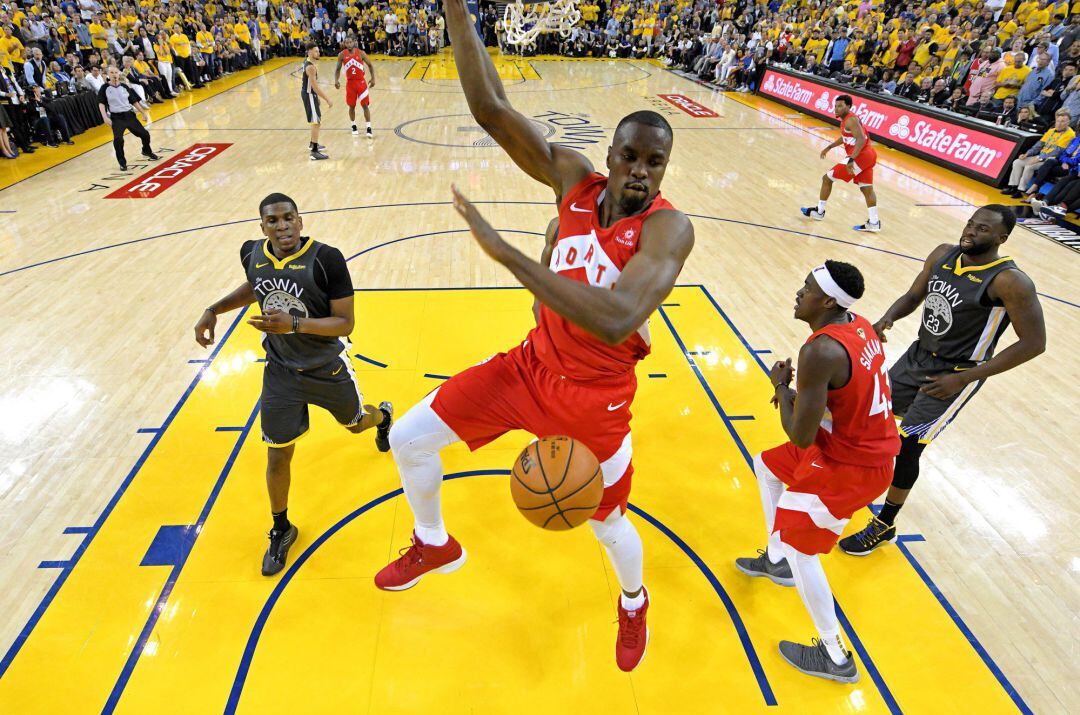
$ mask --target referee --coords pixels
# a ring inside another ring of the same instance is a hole
[[[352,365],[349,338],[354,326],[354,287],[341,251],[302,235],[303,221],[292,198],[275,192],[262,200],[259,207],[263,240],[245,241],[239,254],[247,279],[235,290],[206,309],[195,326],[195,340],[205,348],[213,343],[217,316],[258,301],[262,313],[246,321],[262,333],[266,356],[261,399],[262,437],[268,448],[266,475],[273,525],[269,534],[270,543],[262,562],[262,575],[270,576],[283,570],[289,548],[295,543],[299,531],[288,519],[287,508],[295,443],[309,430],[309,404],[327,409],[342,426],[355,434],[376,427],[375,445],[382,452],[388,452],[393,410],[391,402],[365,406]]]
[[[117,66],[110,66],[107,72],[108,80],[98,91],[99,106],[104,122],[112,128],[114,150],[121,170],[128,170],[124,150],[123,131],[128,130],[142,141],[142,155],[154,161],[160,158],[152,152],[149,133],[140,123],[135,115],[136,110],[142,113],[146,121],[150,120],[149,110],[141,101],[137,93],[129,86],[121,83],[121,74]]]

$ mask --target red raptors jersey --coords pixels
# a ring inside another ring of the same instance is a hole
[[[551,258],[550,269],[563,276],[595,286],[613,288],[622,270],[638,249],[643,222],[653,212],[674,207],[658,193],[646,210],[618,221],[606,229],[600,226],[599,209],[608,178],[595,172],[575,186],[563,199],[559,211],[559,231]],[[650,353],[650,341],[647,323],[621,344],[611,347],[542,304],[539,322],[528,337],[538,359],[552,372],[575,380],[593,380],[631,374],[636,363]]]
[[[365,68],[360,49],[350,51],[346,49],[342,53],[342,64],[345,71],[347,81],[352,82],[361,82],[365,81]]]
[[[847,156],[851,156],[854,150],[857,139],[853,134],[847,131],[846,124],[846,116],[845,120],[841,121],[841,137],[844,150]],[[863,127],[863,133],[866,140],[863,148],[860,153],[860,157],[864,154],[877,156],[871,143],[870,136]],[[856,120],[861,126],[861,122],[857,116],[853,114],[848,114]]]
[[[889,464],[899,451],[900,441],[892,411],[891,388],[888,379],[883,348],[870,323],[861,316],[852,314],[854,319],[850,323],[828,325],[814,332],[807,343],[824,334],[840,343],[847,351],[851,365],[851,377],[843,388],[828,390],[827,409],[814,442],[828,458],[844,463],[877,466]]]

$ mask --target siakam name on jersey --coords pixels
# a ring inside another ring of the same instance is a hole
[[[154,198],[232,145],[229,143],[198,143],[178,153],[172,158],[104,197],[112,199],[127,198],[138,199]]]

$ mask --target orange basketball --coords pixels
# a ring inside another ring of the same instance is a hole
[[[543,438],[528,445],[519,456],[512,469],[511,492],[516,506],[530,522],[548,530],[567,530],[585,523],[599,506],[603,491],[603,478],[598,460],[586,446],[567,436],[553,436]]]

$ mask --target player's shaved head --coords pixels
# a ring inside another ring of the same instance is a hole
[[[637,124],[659,128],[665,132],[669,137],[669,141],[673,139],[673,129],[665,118],[658,113],[650,110],[640,110],[627,115],[621,119],[616,128],[615,132],[617,135],[623,127],[628,124]]]
[[[290,197],[282,193],[275,192],[268,195],[259,203],[259,214],[262,216],[266,207],[281,203],[286,203],[291,205],[294,212],[298,213],[298,208],[296,202]]]

